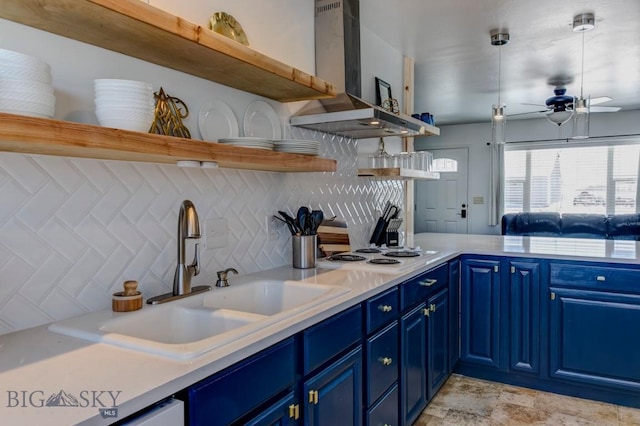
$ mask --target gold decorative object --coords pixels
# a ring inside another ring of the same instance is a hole
[[[187,138],[192,138],[188,129],[183,123],[182,119],[187,117],[189,113],[187,105],[179,98],[166,95],[162,87],[157,93],[153,93],[156,102],[155,107],[155,116],[150,131],[150,133]]]
[[[399,114],[400,113],[398,100],[394,98],[389,98],[384,100],[381,107],[387,111],[397,114]]]
[[[217,12],[210,17],[209,28],[215,32],[234,40],[248,47],[249,45],[248,39],[241,25],[233,16],[228,14],[225,12]]]

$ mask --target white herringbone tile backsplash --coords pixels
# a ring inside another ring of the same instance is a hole
[[[194,279],[194,284],[209,284],[215,281],[215,272],[226,267],[235,267],[242,273],[251,273],[291,263],[290,238],[286,231],[275,241],[267,240],[266,217],[283,209],[293,212],[301,205],[322,209],[327,216],[335,215],[348,221],[352,245],[366,245],[373,224],[382,205],[388,200],[402,204],[404,183],[357,177],[357,149],[355,141],[294,128],[289,130],[293,137],[322,140],[322,156],[338,159],[337,173],[287,174],[230,170],[183,169],[172,165],[34,156],[0,153],[0,311],[0,335],[92,311],[110,307],[112,293],[120,290],[124,280],[136,279],[145,298],[170,290],[176,261],[176,232],[178,210],[183,199],[191,199],[196,206],[202,225],[207,218],[226,218],[229,229],[227,247],[201,251],[202,273]]]

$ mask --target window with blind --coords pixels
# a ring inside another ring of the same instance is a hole
[[[574,145],[565,143],[556,145],[547,143],[543,145],[528,144],[505,145],[504,168],[504,213],[549,211],[564,213],[578,213],[623,214],[636,212],[637,185],[639,169],[640,143],[635,143]]]

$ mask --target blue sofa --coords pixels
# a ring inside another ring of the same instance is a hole
[[[596,214],[562,214],[551,212],[537,212],[535,213],[509,213],[502,216],[501,227],[502,235],[538,236],[557,237],[607,239],[640,240],[640,214],[629,214],[608,216]]]

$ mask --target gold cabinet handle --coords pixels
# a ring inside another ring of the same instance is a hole
[[[299,418],[299,405],[297,404],[293,404],[288,407],[289,409],[289,417],[295,420],[298,420]]]
[[[383,312],[387,313],[392,311],[392,306],[388,305],[381,305],[377,308]]]
[[[422,312],[424,316],[429,316],[430,314],[429,308],[424,308],[423,310],[422,308]]]
[[[431,312],[435,312],[436,310],[436,305],[434,304],[430,304],[430,310]]]
[[[437,283],[437,279],[427,279],[418,283],[420,284],[418,285],[429,287]]]
[[[310,390],[309,393],[309,403],[318,404],[318,391]]]
[[[384,366],[388,366],[392,364],[393,361],[392,358],[388,357],[384,357],[379,359],[380,363],[384,365]]]
[[[597,276],[595,281],[604,282],[606,281],[606,277],[604,276]]]

